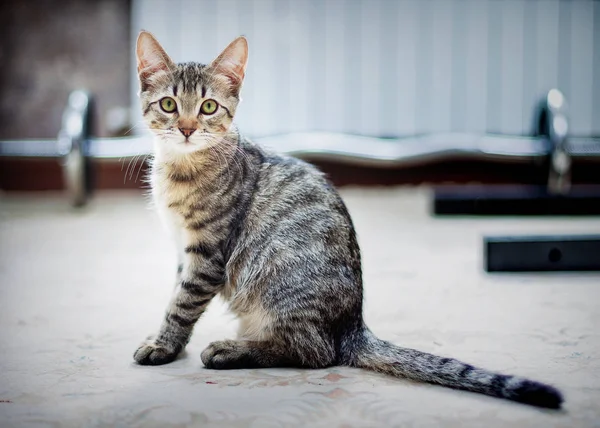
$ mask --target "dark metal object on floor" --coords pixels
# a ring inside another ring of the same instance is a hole
[[[516,216],[575,216],[600,215],[600,186],[588,185],[572,186],[568,194],[564,195],[559,195],[552,193],[544,186],[516,186],[467,186],[445,187],[436,189],[433,204],[433,212],[438,215]]]
[[[600,215],[600,186],[571,186],[572,158],[584,150],[571,144],[568,134],[568,124],[565,98],[560,91],[553,89],[547,95],[539,114],[538,134],[545,141],[548,148],[546,163],[548,167],[548,181],[546,186],[469,186],[437,188],[434,192],[433,213],[437,215]],[[589,146],[587,152],[600,151],[600,147]]]
[[[600,235],[559,235],[555,236],[520,236],[484,237],[484,267],[487,272],[530,272],[553,271],[600,271]]]

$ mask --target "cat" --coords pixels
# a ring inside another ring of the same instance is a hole
[[[561,408],[562,394],[554,387],[519,377],[494,373],[456,360],[397,346],[376,337],[364,323],[361,257],[353,224],[344,202],[325,176],[313,166],[295,158],[269,152],[245,139],[232,123],[238,105],[248,57],[248,46],[245,37],[235,38],[209,66],[195,63],[175,64],[150,32],[142,31],[139,35],[136,49],[142,111],[145,121],[156,137],[150,177],[154,203],[177,243],[179,263],[175,290],[158,334],[147,339],[133,355],[136,362],[143,365],[158,365],[172,362],[188,343],[194,326],[214,296],[220,294],[240,320],[238,339],[213,342],[201,354],[201,360],[207,369],[230,369],[284,367],[322,368],[339,365],[368,369],[391,375],[489,395],[547,408]]]

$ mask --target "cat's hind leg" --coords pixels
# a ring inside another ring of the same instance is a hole
[[[201,353],[201,359],[206,368],[223,370],[232,369],[264,368],[273,367],[284,367],[293,365],[293,361],[286,356],[282,347],[272,342],[266,341],[234,340],[225,340],[213,342]]]
[[[335,364],[335,352],[332,345],[320,335],[306,336],[301,336],[296,333],[292,336],[277,336],[264,340],[228,340],[213,342],[202,352],[201,359],[207,369],[235,369],[281,367],[325,368]]]

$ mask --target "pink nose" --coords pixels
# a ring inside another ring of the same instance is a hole
[[[180,131],[186,138],[190,136],[195,132],[196,128],[179,128]]]

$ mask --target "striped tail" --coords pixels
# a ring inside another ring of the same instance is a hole
[[[356,337],[352,340],[353,344],[352,349],[345,363],[354,367],[368,369],[395,376],[488,395],[544,408],[559,409],[563,401],[562,394],[552,386],[515,376],[494,373],[484,369],[478,368],[451,358],[445,358],[411,349],[399,347],[375,337],[369,330],[365,330],[361,337]]]

